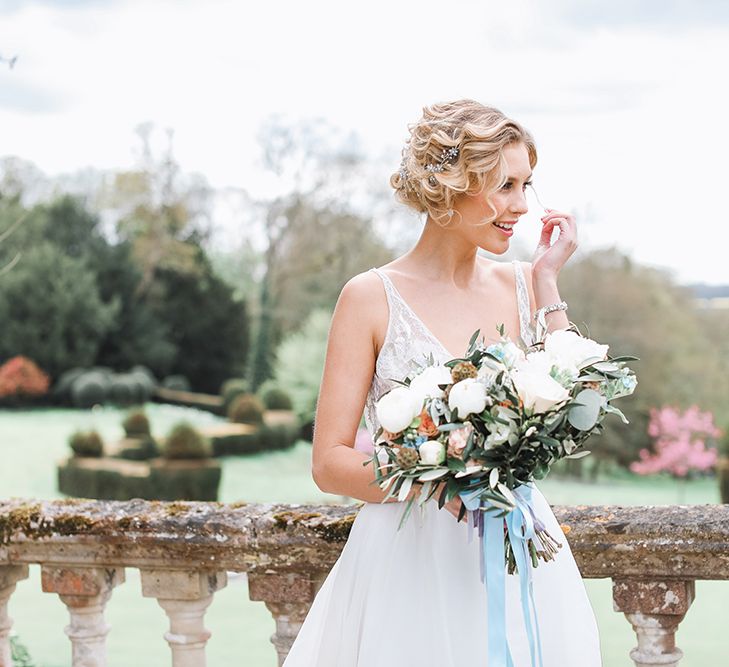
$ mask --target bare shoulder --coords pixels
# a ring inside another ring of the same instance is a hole
[[[356,327],[360,332],[369,334],[376,352],[384,338],[389,315],[387,300],[382,280],[374,271],[364,271],[350,278],[345,284],[340,292],[335,311],[335,319],[346,321],[347,327]]]

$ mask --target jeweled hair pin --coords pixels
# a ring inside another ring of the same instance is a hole
[[[458,159],[459,153],[459,149],[456,145],[452,147],[443,149],[438,163],[429,163],[425,165],[425,170],[431,172],[428,180],[431,185],[435,186],[438,183],[433,174],[443,172],[447,164],[453,164]]]

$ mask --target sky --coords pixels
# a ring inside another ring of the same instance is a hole
[[[174,129],[175,154],[184,170],[201,174],[216,188],[264,189],[256,141],[261,124],[274,113],[292,121],[320,117],[345,134],[352,133],[376,166],[372,187],[386,187],[390,172],[397,169],[408,123],[418,120],[423,106],[448,99],[471,98],[497,107],[526,126],[536,139],[539,155],[533,183],[545,206],[576,214],[581,249],[615,245],[638,261],[668,268],[679,282],[729,284],[727,213],[721,210],[727,173],[729,96],[724,65],[729,61],[729,2],[698,0],[616,0],[412,1],[370,0],[356,4],[323,0],[263,2],[240,0],[0,0],[0,57],[19,56],[13,69],[0,62],[0,156],[14,155],[31,161],[51,177],[87,168],[120,169],[134,165],[135,126],[146,121]],[[536,247],[541,210],[534,204],[514,233],[520,243]],[[234,215],[224,224],[237,225]]]

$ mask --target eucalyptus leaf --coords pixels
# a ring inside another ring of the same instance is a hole
[[[450,472],[447,468],[439,468],[437,469],[427,470],[418,476],[417,480],[423,482],[438,479],[446,475]]]
[[[593,428],[597,422],[604,399],[599,393],[591,389],[584,389],[578,393],[574,400],[581,405],[573,403],[568,412],[568,422],[575,428],[582,431],[587,431]]]
[[[579,459],[584,457],[590,454],[592,452],[589,450],[584,450],[564,457],[564,458],[569,459]]]
[[[630,423],[622,411],[618,408],[614,406],[607,402],[604,406],[605,411],[612,414],[615,414],[620,417],[624,424],[628,424]]]
[[[406,498],[411,489],[413,482],[413,478],[407,476],[403,481],[398,494],[398,501],[401,502],[405,501]]]

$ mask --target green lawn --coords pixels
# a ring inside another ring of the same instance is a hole
[[[0,412],[0,496],[56,498],[55,460],[67,455],[66,437],[76,428],[96,428],[109,440],[121,436],[121,412],[111,407],[95,411],[45,410]],[[208,664],[214,667],[241,665],[248,667],[274,667],[277,659],[268,638],[274,630],[273,620],[262,603],[248,601],[245,576],[234,575],[225,589],[217,593],[205,620],[213,635],[208,645]],[[322,494],[310,479],[310,444],[301,441],[291,450],[224,460],[221,501],[339,502],[343,499]],[[108,640],[110,667],[120,667],[134,664],[143,667],[169,664],[169,652],[162,636],[166,628],[166,616],[154,600],[142,598],[137,570],[127,569],[127,582],[115,590],[107,609],[107,619],[112,627]],[[71,646],[62,631],[68,620],[64,605],[54,596],[41,593],[38,567],[32,567],[30,579],[20,583],[10,603],[10,614],[16,619],[15,628],[40,667],[69,667]],[[664,478],[641,478],[626,474],[601,478],[596,485],[552,477],[538,485],[552,504],[673,504],[679,502],[680,487],[672,480]],[[681,667],[698,667],[725,662],[722,634],[725,621],[723,614],[729,590],[727,582],[697,582],[697,598],[679,631],[676,643],[687,653]],[[610,580],[586,580],[586,586],[600,625],[605,667],[620,667],[631,664],[627,651],[635,644],[633,632],[624,616],[612,610]],[[147,408],[155,433],[163,435],[176,420],[184,418],[198,425],[218,420],[206,412],[149,403]],[[708,478],[687,483],[684,503],[719,503],[717,482]]]

